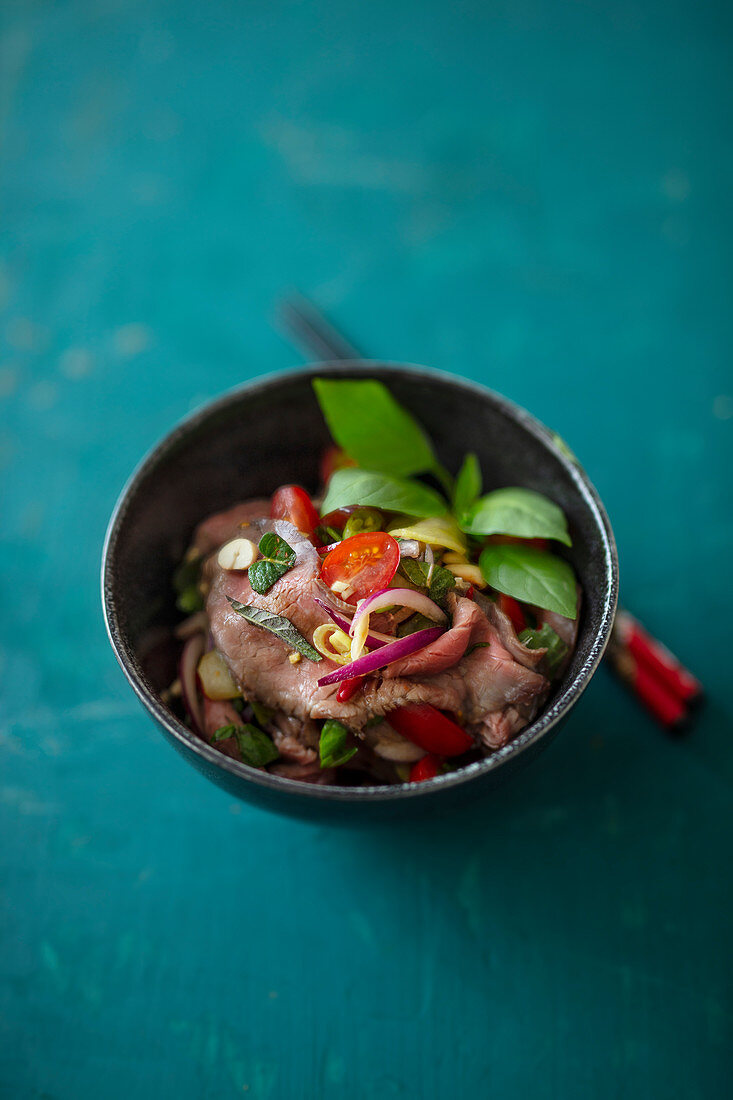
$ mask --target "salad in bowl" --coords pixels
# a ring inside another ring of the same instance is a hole
[[[562,508],[544,494],[518,485],[501,484],[468,452],[456,470],[444,469],[426,432],[379,379],[314,377],[312,387],[333,441],[321,458],[321,489],[313,496],[298,484],[297,468],[290,483],[271,487],[273,492],[215,512],[199,523],[173,578],[181,620],[175,631],[181,647],[178,674],[163,696],[193,733],[225,755],[269,774],[317,785],[358,786],[414,784],[460,769],[500,750],[541,713],[571,659],[576,642],[582,591],[564,551],[573,544]],[[483,477],[494,487],[484,492]]]

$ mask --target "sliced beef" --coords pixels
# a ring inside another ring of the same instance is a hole
[[[213,554],[205,567],[210,586],[207,607],[215,644],[223,654],[243,693],[305,723],[333,717],[360,731],[372,717],[411,703],[426,703],[455,713],[462,722],[481,731],[489,715],[503,715],[510,707],[520,716],[532,713],[544,698],[550,684],[534,668],[543,651],[530,651],[520,644],[508,620],[490,600],[487,609],[466,598],[451,596],[452,627],[430,647],[366,679],[361,691],[345,703],[336,700],[338,685],[319,687],[317,682],[332,666],[325,661],[316,663],[304,658],[294,664],[289,660],[291,650],[270,632],[250,624],[231,607],[227,597],[286,617],[310,641],[317,626],[330,620],[313,599],[324,592],[319,576],[320,561],[314,546],[288,523],[254,516],[251,512],[232,508],[220,522],[206,521],[200,543],[212,546],[213,532],[224,540],[232,536],[245,513],[255,542],[265,530],[275,530],[296,550],[296,565],[263,596],[252,591],[246,574],[220,570]],[[307,738],[290,730],[279,732],[290,761],[309,768]],[[496,740],[517,721],[513,713],[500,722],[500,717],[492,719],[491,739]]]

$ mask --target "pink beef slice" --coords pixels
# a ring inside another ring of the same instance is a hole
[[[207,607],[213,638],[244,695],[301,720],[337,718],[359,731],[369,719],[404,705],[426,703],[452,712],[491,748],[503,743],[533,717],[548,693],[550,683],[534,669],[545,651],[530,651],[520,644],[508,619],[489,601],[485,612],[474,601],[453,595],[448,599],[453,626],[431,646],[367,678],[361,691],[345,703],[336,699],[338,684],[319,687],[317,680],[335,668],[329,661],[313,662],[304,657],[296,665],[289,661],[290,648],[268,631],[249,623],[233,609],[227,597],[287,618],[309,642],[316,627],[331,620],[313,599],[324,594],[318,554],[313,545],[288,522],[256,516],[244,506],[208,520],[199,529],[197,539],[204,530],[212,551],[211,531],[223,542],[239,533],[256,541],[269,529],[279,534],[296,550],[296,564],[263,596],[252,590],[246,573],[222,571],[212,553],[204,569],[210,585]],[[250,529],[239,529],[244,514]]]

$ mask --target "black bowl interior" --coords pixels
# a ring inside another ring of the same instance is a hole
[[[435,788],[451,786],[492,770],[541,740],[579,696],[601,657],[613,619],[617,592],[617,565],[612,533],[601,504],[582,470],[552,434],[527,413],[487,390],[447,375],[416,368],[370,362],[355,364],[326,364],[257,381],[223,397],[184,421],[144,460],[123,491],[108,532],[103,569],[103,599],[112,645],[134,688],[173,743],[212,778],[247,798],[253,785],[284,792],[297,788],[299,798],[340,799],[415,797]],[[311,491],[317,490],[319,460],[330,439],[311,389],[311,379],[327,371],[334,376],[366,375],[381,379],[426,428],[445,467],[456,472],[467,451],[475,451],[480,458],[486,490],[514,483],[541,491],[558,503],[567,514],[573,545],[566,553],[581,581],[583,596],[578,645],[564,678],[542,715],[508,747],[479,764],[420,786],[389,788],[327,788],[310,786],[256,772],[224,756],[195,738],[160,702],[159,692],[171,682],[175,669],[170,630],[180,618],[172,594],[170,575],[187,547],[195,524],[212,513],[253,496],[268,496],[281,483],[298,482]]]

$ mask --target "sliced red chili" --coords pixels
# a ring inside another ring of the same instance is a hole
[[[393,710],[385,716],[390,725],[400,734],[429,753],[447,757],[458,756],[472,748],[474,744],[472,737],[458,725],[440,711],[428,704],[417,704]]]
[[[336,698],[338,702],[347,702],[359,691],[363,682],[363,677],[356,677],[342,681],[336,694]]]
[[[526,621],[524,613],[519,603],[513,598],[501,592],[498,602],[500,610],[508,616],[517,635],[526,628]]]
[[[442,760],[438,757],[432,754],[428,754],[415,763],[412,767],[409,774],[409,782],[415,783],[426,781],[435,777],[440,773],[442,766]]]

